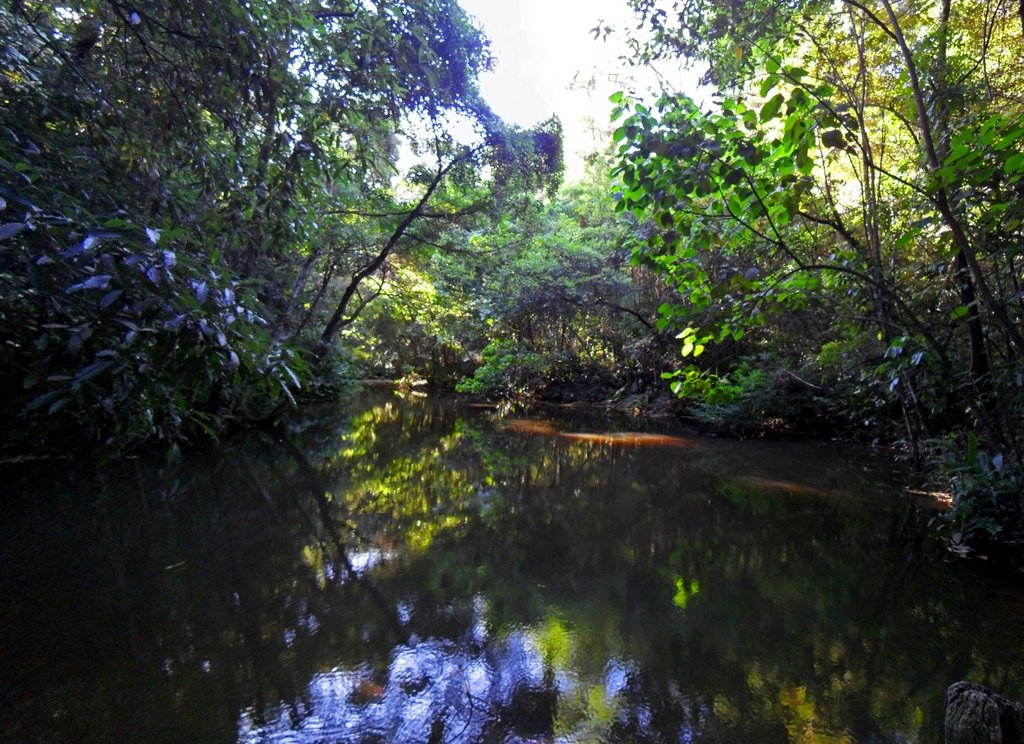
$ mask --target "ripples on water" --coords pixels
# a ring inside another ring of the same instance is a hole
[[[302,414],[283,439],[242,439],[174,468],[133,460],[100,473],[26,465],[6,469],[0,561],[0,725],[11,741],[470,742],[898,742],[941,741],[944,688],[966,676],[1012,697],[1024,697],[1024,597],[1019,588],[948,561],[921,529],[929,516],[869,454],[808,444],[722,441],[675,430],[635,431],[602,419],[518,418],[438,402],[378,396]]]

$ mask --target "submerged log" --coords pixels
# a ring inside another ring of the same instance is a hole
[[[1024,704],[1004,698],[977,684],[963,681],[954,684],[946,691],[945,734],[947,744],[1024,744]]]

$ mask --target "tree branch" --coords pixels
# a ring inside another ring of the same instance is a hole
[[[352,322],[353,318],[345,319],[348,305],[362,281],[378,270],[397,246],[415,220],[421,217],[428,202],[449,172],[467,157],[468,152],[453,158],[447,165],[439,166],[422,196],[394,230],[388,240],[375,257],[360,269],[353,273],[350,281],[342,296],[334,313],[325,327],[314,354],[317,359],[323,358],[337,331],[346,324]]]

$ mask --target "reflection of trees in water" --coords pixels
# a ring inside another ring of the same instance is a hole
[[[855,475],[830,475],[850,493],[834,494],[835,483],[815,482],[816,493],[764,492],[727,476],[733,472],[782,482],[794,476],[777,458],[763,468],[713,443],[690,450],[624,449],[597,442],[532,437],[499,429],[484,415],[465,416],[441,405],[371,405],[341,419],[300,421],[288,443],[264,441],[228,446],[207,461],[174,471],[132,472],[83,499],[81,483],[44,503],[26,495],[19,509],[17,533],[4,543],[4,587],[14,586],[1,610],[19,657],[0,678],[8,705],[4,716],[15,735],[44,724],[58,741],[88,730],[106,740],[127,729],[152,741],[232,739],[241,728],[258,741],[297,726],[312,739],[332,729],[425,741],[481,740],[552,733],[613,740],[659,741],[692,732],[711,739],[777,741],[847,735],[856,740],[939,731],[942,695],[951,674],[976,673],[1012,695],[1021,684],[1019,649],[970,633],[966,590],[917,558],[921,548],[904,510],[856,494]]]
[[[438,573],[446,582],[478,587],[482,582],[459,576],[458,565],[483,565],[494,571],[489,587],[520,587],[495,591],[494,609],[510,624],[535,619],[552,596],[571,607],[593,595],[612,594],[604,607],[627,604],[618,630],[634,649],[648,646],[651,692],[640,697],[639,709],[665,708],[664,680],[678,679],[680,668],[694,689],[707,691],[705,700],[694,704],[692,694],[673,715],[663,711],[659,717],[729,727],[773,719],[776,732],[794,736],[815,726],[873,736],[881,725],[896,722],[913,732],[923,715],[936,716],[951,654],[958,628],[949,622],[944,634],[922,634],[918,625],[896,636],[886,619],[946,612],[926,581],[904,586],[903,575],[920,550],[901,510],[880,509],[878,501],[851,505],[838,493],[822,508],[835,479],[791,495],[775,487],[786,481],[748,478],[731,484],[720,475],[736,465],[712,452],[660,462],[664,481],[680,484],[675,509],[657,501],[666,494],[652,494],[649,474],[633,472],[645,458],[599,446],[558,447],[504,435],[484,427],[464,427],[458,439],[473,446],[455,451],[484,463],[488,486],[462,492],[488,495],[480,526],[460,531],[458,544],[442,546],[454,565]],[[684,576],[714,590],[689,607],[685,632],[672,631],[679,618],[664,614],[671,606],[650,601]],[[432,466],[397,477],[398,492],[409,493],[419,478],[440,482]],[[937,654],[939,660],[914,684],[905,672]],[[472,502],[449,500],[450,510],[474,515]],[[661,664],[664,648],[676,650],[674,664]],[[847,489],[858,476],[855,470],[838,478]],[[543,591],[534,591],[524,576],[544,582]],[[575,619],[584,626],[602,612]],[[876,721],[863,711],[881,711]],[[443,598],[423,597],[426,606]]]

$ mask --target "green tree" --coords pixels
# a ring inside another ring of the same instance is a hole
[[[0,159],[0,260],[3,384],[17,393],[4,402],[5,420],[25,417],[24,446],[50,431],[57,446],[101,444],[119,451],[145,439],[173,442],[221,429],[233,420],[264,418],[289,401],[320,357],[363,304],[362,283],[384,269],[385,258],[412,238],[412,228],[444,212],[436,203],[450,181],[478,189],[481,202],[502,192],[549,187],[560,171],[560,134],[556,123],[530,133],[510,130],[493,116],[477,94],[476,75],[490,64],[486,40],[453,0],[414,0],[385,4],[262,0],[252,2],[80,0],[66,3],[18,2],[0,9],[3,60]],[[469,121],[478,141],[468,149],[444,133],[457,121]],[[399,174],[401,143],[432,158]],[[334,314],[313,313],[325,298],[335,304]]]
[[[837,5],[736,2],[709,18],[693,4],[633,2],[650,34],[635,42],[640,55],[690,54],[707,62],[722,97],[706,112],[686,97],[666,93],[652,107],[616,95],[619,206],[653,222],[658,230],[634,241],[635,259],[657,268],[677,286],[684,300],[662,308],[666,322],[680,331],[684,357],[694,358],[713,345],[733,344],[741,356],[763,349],[782,356],[802,375],[842,396],[860,416],[901,422],[911,445],[951,429],[977,429],[989,447],[1021,458],[1019,377],[1024,355],[1020,293],[1020,192],[1024,171],[1024,90],[1014,52],[1021,44],[1021,24],[1007,4],[985,4],[985,21],[978,21],[975,4],[946,2],[893,5],[885,0],[874,7],[848,1]],[[715,358],[710,366],[690,365],[674,383],[680,394],[716,391]]]
[[[617,215],[606,199],[602,163],[596,163],[585,181],[564,187],[550,203],[528,211],[489,235],[477,235],[474,247],[483,260],[477,272],[461,274],[462,291],[473,295],[477,315],[486,325],[485,348],[476,347],[482,364],[459,388],[466,391],[516,398],[538,393],[550,397],[606,399],[617,391],[640,390],[651,381],[664,346],[654,327],[656,309],[666,290],[644,267],[631,267],[624,241],[636,224],[631,215]]]

